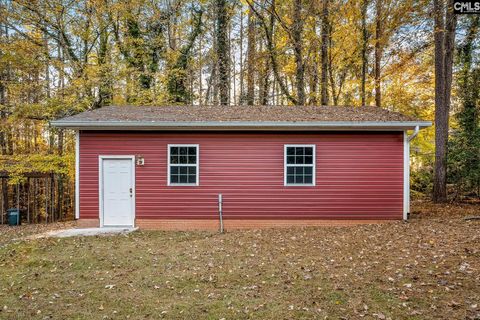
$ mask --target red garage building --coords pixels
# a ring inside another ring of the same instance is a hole
[[[184,106],[152,107],[110,106],[53,121],[54,126],[77,130],[76,167],[76,217],[82,226],[134,226],[164,229],[218,229],[220,206],[225,228],[360,223],[384,220],[407,219],[409,210],[409,143],[422,127],[430,126],[430,122],[416,120],[401,114],[373,107],[346,107],[238,106],[234,107]]]

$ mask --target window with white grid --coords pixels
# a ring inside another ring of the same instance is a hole
[[[284,154],[284,186],[315,186],[315,145],[285,145]]]
[[[183,185],[187,186],[194,185],[199,185],[199,145],[186,145],[182,144],[180,145],[168,145],[168,185]]]

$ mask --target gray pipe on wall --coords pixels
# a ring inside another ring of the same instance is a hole
[[[220,228],[220,232],[223,233],[224,233],[223,219],[222,210],[223,199],[222,198],[222,194],[219,194],[218,199],[219,216]]]

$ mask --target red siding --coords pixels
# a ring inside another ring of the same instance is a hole
[[[136,219],[179,218],[218,219],[218,193],[223,194],[225,219],[239,218],[254,219],[401,219],[403,200],[403,132],[383,133],[291,133],[287,134],[267,133],[183,133],[139,132],[125,133],[84,131],[80,137],[80,218],[98,218],[98,155],[143,155],[145,160],[145,166],[136,166]],[[200,186],[167,186],[167,144],[200,144]],[[316,144],[316,187],[284,186],[284,144]]]

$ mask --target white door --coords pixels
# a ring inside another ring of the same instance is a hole
[[[133,196],[134,188],[132,179],[133,163],[133,159],[109,159],[107,158],[102,160],[103,202],[103,226],[133,226],[133,207],[134,209]]]

